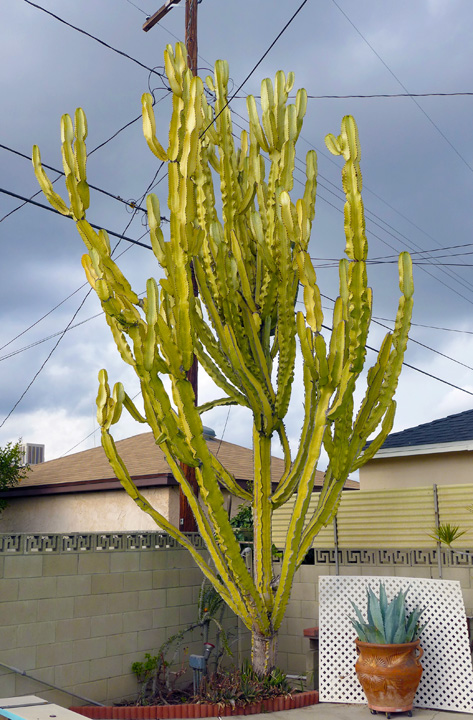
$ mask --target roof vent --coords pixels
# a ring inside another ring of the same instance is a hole
[[[20,450],[22,457],[22,465],[32,465],[39,464],[44,462],[45,448],[45,444],[33,444],[28,443],[20,445]]]
[[[215,431],[211,428],[206,426],[203,426],[203,430],[204,438],[207,440],[214,440],[216,439],[216,435]]]

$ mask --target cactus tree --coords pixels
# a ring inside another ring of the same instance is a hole
[[[261,119],[253,96],[247,98],[249,127],[236,142],[227,100],[228,65],[219,60],[205,83],[215,98],[214,108],[208,103],[203,81],[188,71],[184,46],[166,47],[165,64],[173,105],[167,150],[157,139],[151,95],[142,98],[144,136],[150,149],[160,161],[167,163],[169,182],[170,239],[165,241],[160,225],[160,206],[155,194],[146,198],[152,248],[166,276],[163,280],[148,279],[146,296],[140,300],[112,258],[107,232],[94,230],[85,218],[90,199],[86,176],[86,120],[82,109],[76,110],[74,124],[68,114],[62,117],[62,151],[69,205],[55,192],[42,167],[38,147],[33,149],[33,163],[38,181],[52,207],[73,218],[89,253],[82,258],[86,276],[98,295],[122,360],[133,367],[141,384],[144,414],[139,412],[119,382],[110,390],[105,369],[100,372],[97,405],[103,446],[115,473],[133,500],[186,549],[229,606],[252,632],[254,669],[265,673],[275,662],[277,632],[284,615],[295,573],[319,530],[333,518],[347,474],[362,465],[378,449],[391,429],[395,410],[394,395],[407,342],[413,291],[410,257],[404,252],[399,261],[401,295],[394,331],[386,336],[374,365],[368,372],[366,394],[355,415],[353,394],[364,363],[373,300],[366,275],[367,243],[361,194],[360,148],[354,119],[343,117],[340,136],[328,135],[325,142],[332,154],[343,156],[342,184],[346,196],[345,211],[346,256],[339,265],[340,292],[334,307],[330,343],[322,335],[323,314],[316,276],[308,251],[315,206],[317,165],[315,151],[307,153],[305,188],[298,200],[292,184],[296,147],[306,109],[307,92],[298,89],[294,103],[287,102],[295,77],[278,71],[274,83],[265,78],[261,88]],[[132,481],[109,431],[124,410],[150,427],[188,501],[211,558],[208,562],[184,535],[144,498]],[[253,420],[254,478],[251,491],[242,487],[206,446],[201,414],[220,405],[238,405],[250,410]],[[252,505],[254,522],[254,573],[248,573],[224,506],[222,488]],[[304,404],[300,445],[292,458],[283,420],[288,412],[298,347],[303,359]],[[278,581],[274,582],[271,558],[271,525],[273,511],[288,501],[294,502]],[[223,393],[219,399],[197,406],[187,374],[194,356]],[[328,454],[329,464],[316,510],[308,513],[321,446]],[[271,442],[276,434],[284,450],[285,471],[276,488],[271,485]],[[198,501],[181,468],[182,463],[195,467],[200,497]],[[300,287],[305,311],[294,311]],[[198,298],[192,291],[192,267],[198,286]],[[164,378],[171,380],[172,394],[165,391]],[[219,180],[221,200],[216,200],[215,181]],[[375,433],[375,440],[364,450],[367,438]]]

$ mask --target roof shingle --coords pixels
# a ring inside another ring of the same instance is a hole
[[[473,440],[473,410],[469,410],[452,415],[397,432],[389,435],[382,446],[382,450],[392,448],[425,445]]]

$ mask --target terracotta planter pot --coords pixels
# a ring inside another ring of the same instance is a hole
[[[380,644],[361,642],[357,638],[356,642],[358,657],[355,667],[357,676],[368,700],[368,705],[371,710],[388,713],[393,712],[407,712],[412,710],[414,697],[421,679],[422,671],[420,660],[423,654],[419,640],[410,643],[400,644]]]

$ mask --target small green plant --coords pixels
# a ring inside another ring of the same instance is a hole
[[[467,530],[460,530],[460,526],[447,523],[441,523],[438,528],[435,528],[429,536],[435,540],[449,547],[462,536],[468,532]]]
[[[195,699],[200,703],[210,703],[222,706],[244,706],[253,702],[280,696],[290,696],[293,690],[285,674],[276,667],[266,676],[259,675],[253,668],[249,661],[245,661],[240,669],[234,669],[216,673],[204,678],[200,690]]]
[[[409,588],[405,591],[400,591],[389,604],[384,584],[380,582],[379,591],[379,599],[369,585],[367,589],[367,622],[354,602],[350,601],[355,611],[357,618],[349,618],[358,635],[358,639],[364,642],[383,644],[395,644],[408,643],[418,639],[425,626],[420,626],[419,621],[424,609],[415,609],[407,616],[405,603]]]

